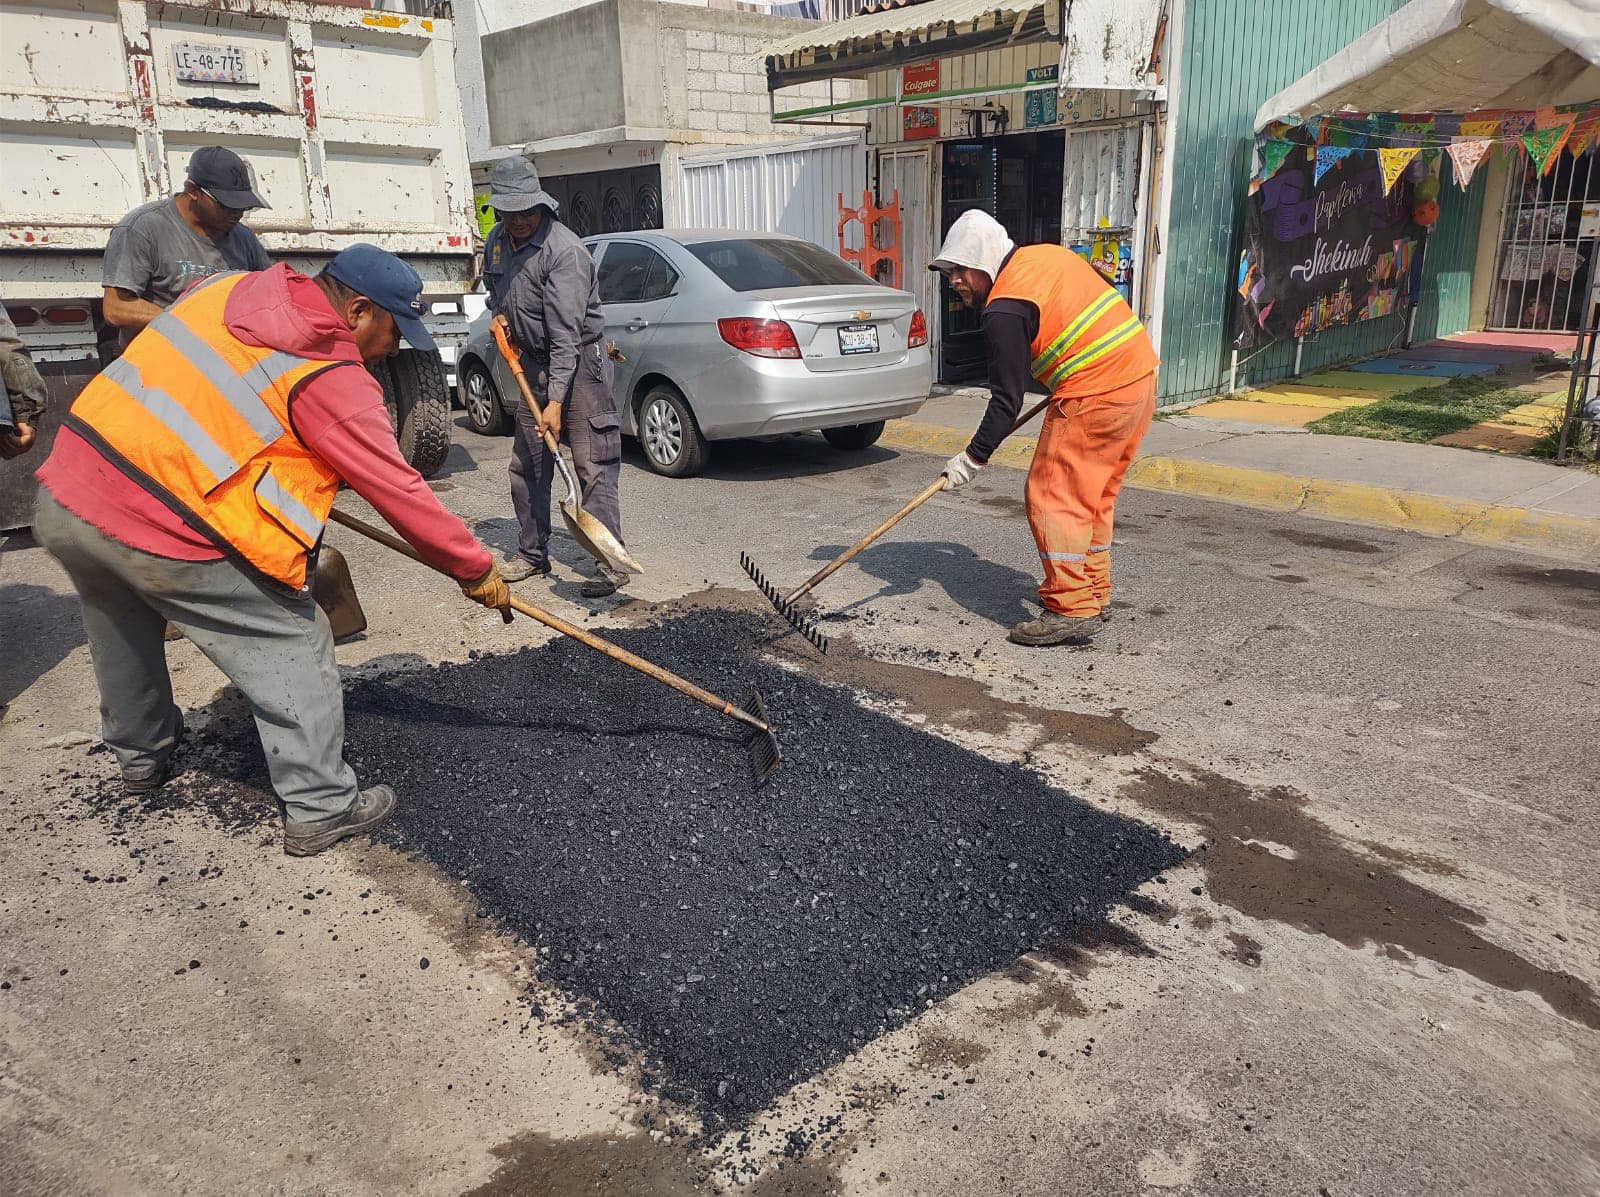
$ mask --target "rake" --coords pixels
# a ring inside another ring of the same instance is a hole
[[[818,615],[798,609],[797,601],[889,531],[907,516],[943,489],[945,476],[942,472],[938,478],[898,511],[825,565],[798,587],[785,595],[766,577],[747,552],[741,552],[741,566],[762,593],[789,625],[825,654],[829,643],[820,630]],[[1018,418],[1007,435],[1015,434],[1050,402],[1046,397]]]
[[[783,761],[780,747],[766,716],[760,694],[752,688],[743,706],[738,706],[634,654],[513,595],[510,603],[513,609],[635,670],[736,721],[750,731],[746,744],[755,784],[763,784]],[[420,555],[404,540],[336,509],[330,512],[329,519],[416,561],[422,562]]]

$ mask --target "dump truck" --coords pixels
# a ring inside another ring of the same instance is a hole
[[[221,143],[246,158],[270,207],[245,218],[272,258],[311,273],[352,242],[372,242],[405,258],[423,278],[428,323],[444,355],[408,349],[372,370],[382,383],[402,452],[426,476],[439,470],[449,450],[453,352],[467,334],[463,298],[472,288],[477,240],[470,174],[454,66],[454,32],[447,3],[421,15],[298,0],[0,0],[0,297],[50,386],[52,410],[41,433],[48,437],[78,390],[116,351],[115,333],[101,319],[102,257],[110,230],[134,206],[181,190],[189,157],[198,146]],[[0,469],[0,528],[26,525],[32,472],[47,448]]]

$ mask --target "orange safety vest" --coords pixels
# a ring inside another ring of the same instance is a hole
[[[1056,399],[1096,395],[1136,382],[1155,370],[1160,363],[1150,339],[1130,307],[1096,270],[1070,249],[1057,245],[1033,245],[1016,249],[1001,270],[987,300],[1023,300],[1039,309],[1039,328],[1031,348],[1030,372]]]
[[[195,287],[136,336],[121,357],[92,379],[73,403],[66,422],[110,461],[226,552],[265,578],[300,591],[307,587],[308,554],[318,542],[337,493],[340,476],[299,441],[290,423],[290,400],[297,386],[323,371],[349,362],[307,358],[242,342],[227,330],[223,316],[227,300],[243,273],[218,274]]]

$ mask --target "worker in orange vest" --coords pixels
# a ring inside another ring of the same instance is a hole
[[[421,319],[421,281],[411,266],[372,245],[344,249],[314,278],[280,264],[266,271],[216,274],[198,283],[133,338],[123,355],[90,381],[75,401],[38,476],[40,487],[34,534],[63,566],[77,591],[101,700],[102,735],[119,760],[125,793],[146,794],[166,784],[184,727],[165,662],[163,628],[169,620],[237,686],[253,709],[271,781],[285,808],[284,851],[309,856],[386,820],[398,799],[386,784],[361,789],[343,756],[344,710],[329,621],[312,597],[312,577],[324,527],[342,481],[367,501],[431,564],[457,578],[466,596],[509,617],[510,595],[490,555],[400,455],[376,379],[362,366],[394,355],[403,335],[416,349],[434,348]]]
[[[1109,616],[1110,566],[1114,504],[1128,468],[1154,413],[1157,354],[1140,321],[1112,286],[1077,254],[1058,244],[1016,247],[999,222],[982,210],[968,210],[955,221],[930,268],[942,272],[965,304],[983,310],[983,325],[990,351],[990,402],[974,438],[945,467],[946,490],[964,485],[986,464],[1017,419],[1031,378],[1051,397],[1027,481],[1026,508],[1043,567],[1042,615],[1012,627],[1008,639],[1029,646],[1088,643]]]

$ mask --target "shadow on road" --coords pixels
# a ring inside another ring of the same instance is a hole
[[[949,542],[881,542],[866,549],[851,563],[886,584],[882,589],[833,612],[840,615],[880,600],[911,595],[927,580],[943,588],[950,601],[976,617],[1007,626],[1037,614],[1031,601],[1039,581],[1028,573],[983,559],[968,545]],[[820,562],[829,561],[846,547],[833,545],[816,548],[810,558]]]
[[[465,428],[470,436],[477,438],[477,433],[470,433],[470,426],[465,426],[464,418],[456,421],[456,428],[449,451],[443,464],[428,480],[432,483],[447,479],[457,474],[476,472],[479,468],[467,445],[461,443],[461,433]]]
[[[85,641],[76,593],[60,593],[32,584],[0,585],[0,606],[5,612],[5,647],[0,650],[0,712]]]
[[[879,444],[857,452],[835,449],[819,435],[807,433],[767,439],[718,441],[712,444],[708,464],[701,476],[717,481],[756,482],[847,473],[900,458],[902,453]],[[642,469],[650,469],[637,440],[625,438],[623,461]]]

